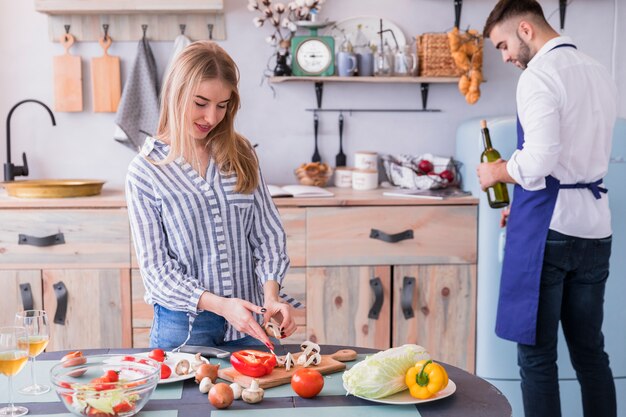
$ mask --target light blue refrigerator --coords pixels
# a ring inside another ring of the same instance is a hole
[[[483,147],[480,129],[480,117],[462,123],[457,130],[456,145],[456,157],[462,164],[461,171],[464,188],[480,198],[479,206],[477,316],[476,374],[487,380],[501,390],[511,403],[514,417],[523,417],[523,409],[515,343],[498,338],[494,332],[501,266],[506,230],[499,227],[500,211],[489,207],[485,193],[480,190],[476,175],[476,170]],[[603,331],[617,390],[618,416],[626,417],[626,304],[623,300],[626,289],[626,187],[624,183],[626,176],[626,119],[618,119],[614,132],[612,156],[608,174],[604,180],[609,191],[610,205],[612,213],[613,243],[610,264],[610,274],[607,284],[605,300],[605,317]],[[558,361],[561,395],[562,415],[569,417],[582,417],[582,406],[579,385],[569,359],[569,354],[561,331],[559,342]],[[516,148],[516,117],[497,117],[487,119],[493,145],[501,154],[507,160]],[[513,195],[511,185],[508,194]]]

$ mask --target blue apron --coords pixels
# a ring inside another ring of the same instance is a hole
[[[496,325],[496,333],[499,337],[523,344],[534,345],[536,340],[536,328],[540,283],[546,240],[558,194],[559,189],[588,188],[598,200],[602,193],[607,193],[606,189],[600,186],[602,179],[592,183],[562,184],[555,177],[547,176],[545,189],[530,192],[515,184],[510,214],[507,224],[507,233],[500,286]],[[522,149],[524,142],[524,132],[518,117],[517,124],[517,149]],[[576,47],[570,44],[560,44],[553,48],[566,47]]]

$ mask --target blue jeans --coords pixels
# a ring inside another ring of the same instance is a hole
[[[604,337],[602,331],[604,295],[609,268],[609,259],[611,251],[611,237],[600,239],[587,239],[572,237],[550,230],[546,242],[541,281],[537,322],[537,340],[535,346],[518,344],[518,363],[520,368],[522,395],[526,417],[561,417],[557,363],[557,342],[559,320],[561,323],[571,360],[581,387],[584,416],[616,417],[616,393],[608,356],[604,350]]]
[[[187,338],[189,329],[189,318],[187,313],[179,311],[172,311],[155,303],[154,308],[154,317],[150,335],[150,348],[161,348],[165,350],[171,350],[183,344]],[[186,345],[192,345],[218,347],[223,346],[264,346],[262,342],[250,336],[231,341],[224,341],[226,330],[226,321],[222,316],[206,311],[202,311],[196,318],[193,324],[191,336]]]

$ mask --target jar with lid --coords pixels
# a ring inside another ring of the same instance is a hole
[[[357,75],[362,76],[370,76],[374,75],[374,56],[372,52],[372,48],[370,46],[370,41],[364,34],[362,30],[362,24],[357,24],[357,30],[354,41],[354,50],[357,60]]]

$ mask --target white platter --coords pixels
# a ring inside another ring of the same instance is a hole
[[[393,405],[404,405],[419,404],[439,400],[447,397],[453,394],[456,390],[456,384],[451,380],[449,380],[447,387],[432,397],[427,399],[417,399],[411,396],[408,389],[387,397],[377,399],[373,399],[354,395],[355,397],[374,402]]]
[[[335,38],[336,50],[339,51],[344,40],[345,35],[354,47],[358,25],[362,25],[361,30],[365,37],[369,39],[370,43],[376,45],[380,49],[380,38],[378,34],[380,30],[380,18],[375,16],[359,16],[338,21],[324,30],[324,34],[333,36]],[[402,48],[406,43],[405,35],[401,29],[394,23],[386,19],[383,19],[383,30],[388,29],[393,30],[399,48]],[[390,32],[383,32],[383,44],[386,40],[391,48],[395,48],[395,43],[393,37]]]
[[[196,372],[192,371],[188,374],[184,375],[177,375],[175,372],[175,366],[179,361],[184,359],[188,360],[192,364],[196,360],[194,355],[189,353],[175,352],[166,352],[167,357],[164,362],[172,371],[172,375],[168,378],[159,380],[158,384],[165,384],[172,383],[189,379],[195,378],[195,373]],[[133,356],[139,358],[148,358],[149,352],[144,352],[130,355],[124,355],[120,356],[120,360],[125,356]],[[209,364],[208,360],[202,357],[201,359],[205,362]]]

